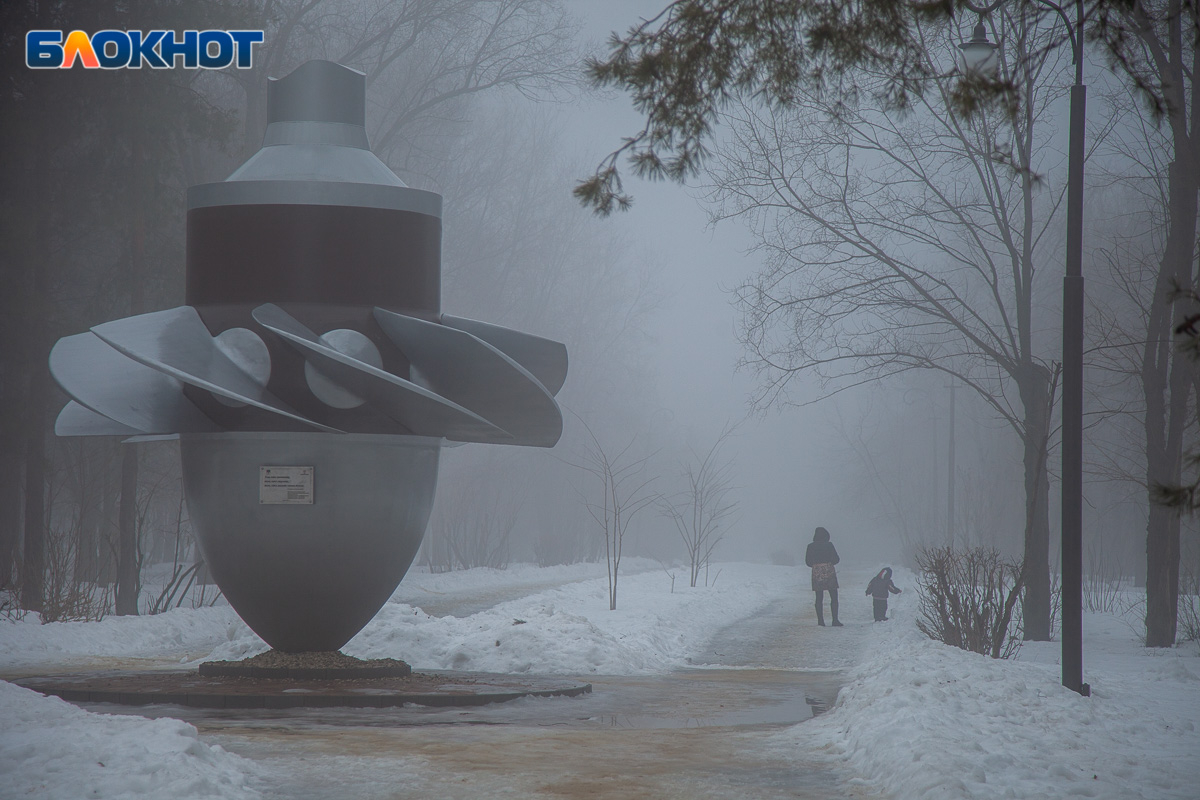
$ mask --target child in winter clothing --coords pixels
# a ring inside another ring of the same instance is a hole
[[[893,570],[889,567],[881,570],[869,583],[865,594],[873,596],[874,616],[874,621],[887,621],[888,597],[889,593],[899,594],[902,590],[896,587],[892,580]]]

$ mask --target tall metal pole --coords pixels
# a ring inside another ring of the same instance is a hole
[[[1064,278],[1063,331],[1062,468],[1061,530],[1062,590],[1062,685],[1085,696],[1090,695],[1090,687],[1082,681],[1082,460],[1084,279],[1082,273],[1082,236],[1085,114],[1086,90],[1082,78],[1083,3],[1076,0],[1076,22],[1072,35],[1075,52],[1076,79],[1070,94],[1069,161],[1067,207],[1066,272]]]
[[[1086,696],[1090,695],[1090,686],[1082,681],[1082,463],[1084,279],[1082,273],[1082,230],[1086,88],[1083,83],[1084,0],[1075,0],[1075,20],[1073,24],[1062,6],[1052,0],[1039,0],[1040,4],[1057,13],[1067,27],[1073,52],[1075,79],[1070,96],[1069,164],[1068,178],[1066,264],[1063,288],[1063,347],[1061,551],[1062,567],[1062,685]],[[980,23],[971,42],[960,45],[966,59],[979,59],[991,47]],[[1005,0],[997,0],[983,7],[966,0],[965,6],[982,16],[998,8]]]

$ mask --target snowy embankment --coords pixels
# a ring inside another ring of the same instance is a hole
[[[891,622],[864,626],[860,663],[851,671],[831,713],[777,735],[774,742],[789,751],[824,752],[896,800],[991,800],[995,798],[1086,798],[1163,800],[1196,798],[1200,784],[1200,653],[1194,642],[1170,650],[1148,650],[1140,645],[1133,624],[1115,615],[1085,614],[1084,676],[1094,689],[1089,699],[1061,687],[1060,642],[1026,644],[1014,660],[996,660],[933,642],[916,629],[916,593],[906,592],[894,600]],[[912,574],[897,575],[898,586],[914,586]]]
[[[670,578],[663,570],[621,575],[618,585],[618,609],[609,612],[607,578],[577,581],[499,603],[483,611],[463,617],[432,617],[399,597],[411,597],[412,587],[394,597],[342,651],[360,658],[400,657],[419,669],[443,669],[505,673],[637,675],[662,673],[687,665],[689,656],[699,650],[720,628],[748,616],[775,598],[796,592],[802,576],[793,568],[745,564],[723,564],[710,573],[718,576],[711,587],[687,588],[685,576],[677,574],[673,593]],[[260,640],[251,635],[222,643],[211,652],[212,659],[240,659],[266,649]],[[495,571],[479,569],[477,576],[459,572],[463,592],[495,578]],[[447,576],[428,576],[444,581]]]
[[[402,657],[418,668],[569,674],[647,674],[683,666],[720,628],[795,590],[802,576],[796,569],[742,564],[723,565],[712,587],[689,589],[677,574],[673,593],[670,577],[652,562],[629,561],[632,568],[648,570],[620,577],[618,611],[609,611],[604,565],[591,564],[541,570],[531,566],[431,575],[415,571],[370,624],[343,651],[361,657]],[[181,721],[93,713],[0,681],[0,774],[5,774],[0,796],[57,798],[102,797],[170,797],[176,800],[251,797],[252,762],[198,741],[195,728]],[[102,666],[168,666],[215,658],[240,658],[266,648],[227,606],[195,610],[181,609],[152,617],[110,617],[100,622],[39,624],[35,617],[0,624],[0,669],[8,674]],[[412,604],[425,597],[455,596],[513,598],[463,618],[429,616]]]
[[[63,672],[75,668],[154,666],[172,668],[216,658],[239,658],[266,650],[266,646],[223,600],[218,606],[197,609],[183,608],[152,616],[109,616],[99,622],[67,622],[42,625],[36,614],[28,614],[21,620],[0,622],[0,674],[32,674],[45,671]],[[538,592],[549,587],[561,587],[589,609],[597,592],[607,592],[604,564],[582,563],[544,568],[526,564],[514,565],[507,570],[481,569],[435,574],[415,568],[409,573],[379,616],[368,628],[373,638],[383,631],[380,618],[386,617],[407,624],[414,611],[429,604],[447,606],[465,598],[489,606],[504,599],[530,595],[536,601]],[[656,562],[646,559],[627,559],[619,585],[622,592],[639,577],[654,571],[664,593],[669,592],[670,579]],[[387,655],[408,660],[419,668],[449,668],[441,663],[427,663],[414,654],[405,655],[392,652]],[[345,648],[348,653],[364,641],[361,634]],[[653,591],[648,584],[642,591]]]
[[[248,778],[257,770],[252,762],[199,741],[195,727],[174,719],[148,720],[140,717],[93,714],[56,698],[52,698],[0,681],[0,717],[3,721],[0,743],[0,798],[175,798],[181,800],[236,800],[259,797],[258,793],[248,788]]]

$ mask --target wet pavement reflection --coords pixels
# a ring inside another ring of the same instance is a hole
[[[694,667],[656,676],[575,676],[593,684],[593,693],[577,698],[527,698],[490,706],[459,708],[224,710],[172,706],[129,708],[92,705],[90,710],[183,718],[196,726],[204,740],[253,760],[260,771],[255,785],[269,798],[352,798],[356,800],[451,800],[485,798],[689,799],[874,798],[830,759],[800,747],[789,730],[834,702],[845,675],[837,669],[805,669],[820,635],[813,626],[797,622],[812,611],[798,596],[726,629],[693,658]]]

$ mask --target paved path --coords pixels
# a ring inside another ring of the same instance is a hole
[[[254,759],[263,769],[261,787],[268,796],[299,799],[337,797],[367,800],[515,798],[672,799],[875,798],[821,755],[803,752],[787,729],[813,716],[805,696],[833,702],[843,675],[837,667],[848,663],[869,620],[869,610],[845,617],[847,628],[817,628],[808,592],[778,603],[756,616],[723,630],[693,661],[707,666],[654,677],[591,677],[594,694],[577,699],[532,699],[477,709],[429,709],[290,711],[241,715],[216,711],[186,715],[207,740]]]
[[[506,601],[517,600],[536,593],[566,585],[563,580],[521,580],[500,585],[467,589],[457,589],[451,592],[439,592],[424,588],[412,581],[402,582],[393,595],[393,600],[413,605],[433,617],[449,617],[463,618],[486,610]],[[653,571],[649,569],[624,569],[620,572],[622,577]],[[578,577],[575,581],[587,581],[603,576],[590,575]]]

